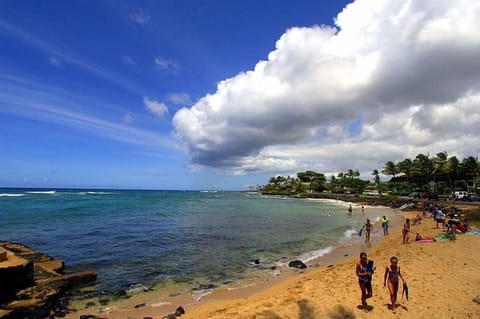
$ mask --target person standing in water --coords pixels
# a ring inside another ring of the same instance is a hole
[[[400,266],[398,266],[398,258],[394,256],[390,258],[390,266],[386,266],[384,277],[384,287],[386,287],[388,282],[388,288],[392,306],[392,310],[394,314],[396,310],[397,297],[399,285],[399,277],[402,281],[404,285],[406,282],[402,275],[400,271]]]
[[[370,242],[370,234],[373,229],[373,224],[371,224],[370,219],[367,219],[366,223],[364,224],[363,228],[365,231],[365,241],[366,243]]]
[[[389,234],[388,230],[389,226],[389,219],[385,216],[383,216],[381,220],[382,226],[383,231],[384,235],[388,235]]]

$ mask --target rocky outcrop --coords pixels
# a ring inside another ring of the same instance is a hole
[[[6,252],[6,258],[0,261],[0,319],[21,318],[33,318],[37,319],[49,316],[52,308],[62,295],[71,287],[96,280],[96,273],[91,271],[67,274],[63,273],[64,267],[64,262],[60,260],[56,260],[46,254],[40,253],[20,244],[0,241],[0,249]]]
[[[307,268],[307,265],[300,260],[294,260],[289,263],[289,267],[301,269],[303,269]]]

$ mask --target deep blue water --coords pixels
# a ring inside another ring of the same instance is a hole
[[[70,271],[95,270],[98,274],[97,288],[102,291],[113,292],[125,289],[138,284],[149,287],[164,282],[192,283],[199,278],[213,284],[244,279],[246,273],[252,270],[252,260],[260,259],[262,267],[254,269],[264,271],[274,265],[281,265],[299,257],[305,259],[322,254],[352,236],[364,220],[361,216],[347,216],[345,204],[304,199],[290,199],[275,197],[264,197],[256,193],[238,192],[159,191],[83,190],[51,190],[0,189],[0,240],[19,242],[59,259],[63,259]]]

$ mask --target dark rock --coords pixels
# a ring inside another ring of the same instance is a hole
[[[0,302],[7,313],[9,317],[6,317],[0,312],[2,318],[24,318],[28,319],[33,318],[53,318],[53,316],[60,318],[65,317],[69,312],[68,303],[60,297],[75,285],[85,283],[91,281],[96,280],[96,272],[88,272],[68,274],[63,274],[64,263],[60,260],[56,260],[45,254],[38,252],[23,245],[9,242],[0,241],[0,247],[8,252],[8,260],[0,268]]]
[[[193,291],[204,290],[212,289],[217,288],[217,286],[213,284],[201,284],[197,287],[192,289]]]
[[[143,317],[143,319],[154,319],[151,317]]]
[[[186,313],[185,312],[185,311],[183,307],[181,306],[180,306],[176,309],[175,314],[176,316],[180,316]]]
[[[302,261],[298,260],[294,260],[289,263],[289,267],[301,269],[303,269],[307,268],[306,263],[305,265]]]
[[[94,315],[82,315],[78,318],[81,319],[105,319],[107,318],[99,317],[98,317]]]
[[[34,279],[33,262],[19,257],[17,257],[16,260],[12,260],[10,266],[6,267],[0,267],[0,285],[1,289],[0,294],[0,302],[4,302],[13,299],[19,291],[23,289],[34,285]]]
[[[146,303],[140,303],[142,304],[138,304],[134,306],[135,309],[142,308],[140,307],[145,307],[146,305]]]
[[[254,264],[258,265],[259,263],[260,265],[260,260],[259,259],[255,259],[254,262]]]

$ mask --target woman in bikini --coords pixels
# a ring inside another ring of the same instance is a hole
[[[368,310],[368,305],[366,299],[373,297],[372,286],[371,282],[372,280],[372,275],[375,269],[373,266],[373,261],[369,261],[365,252],[360,253],[360,260],[356,266],[356,274],[358,277],[359,284],[361,291],[361,300],[363,309]]]
[[[400,271],[400,267],[398,265],[398,258],[394,256],[390,258],[390,266],[387,266],[385,271],[384,278],[384,287],[388,284],[388,288],[389,290],[393,313],[395,313],[396,308],[397,296],[399,285],[399,278],[402,280],[403,284],[407,284],[403,277]]]
[[[370,234],[373,228],[373,226],[370,221],[370,219],[367,219],[367,220],[363,227],[365,230],[365,241],[367,244],[370,240]]]
[[[402,230],[403,238],[403,244],[407,244],[409,242],[409,238],[410,228],[411,227],[410,223],[410,219],[406,219],[406,221],[404,225]]]

